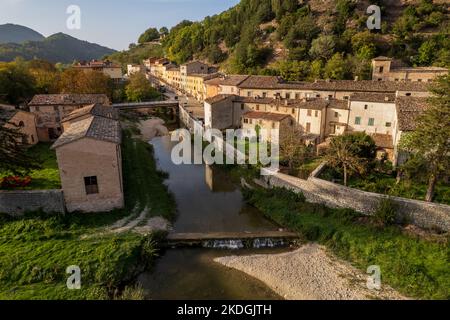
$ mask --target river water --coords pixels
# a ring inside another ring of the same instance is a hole
[[[171,160],[171,150],[175,143],[171,142],[169,136],[153,138],[151,142],[154,148],[154,152],[159,168],[170,174],[166,183],[176,199],[178,215],[174,225],[174,232],[230,232],[263,231],[277,230],[278,226],[265,219],[261,212],[245,203],[239,187],[219,168],[202,165],[175,165]],[[143,286],[147,298],[152,299],[281,299],[263,283],[241,272],[224,267],[212,261],[216,257],[230,255],[275,252],[286,249],[242,250],[217,250],[202,248],[192,248],[182,249],[167,249],[157,262],[154,268],[139,277],[138,282]]]

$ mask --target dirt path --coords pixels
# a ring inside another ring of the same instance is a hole
[[[389,287],[382,284],[381,290],[369,290],[366,285],[368,275],[363,273],[344,261],[338,259],[332,255],[323,247],[317,244],[307,244],[294,251],[280,254],[266,254],[246,256],[233,256],[216,258],[215,261],[224,265],[244,272],[264,282],[276,292],[288,300],[354,300],[377,299],[406,299],[404,297]]]

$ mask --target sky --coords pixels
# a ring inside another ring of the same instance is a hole
[[[127,49],[130,43],[136,42],[140,34],[150,27],[155,27],[159,28],[163,26],[170,28],[185,19],[195,21],[200,20],[207,16],[216,14],[228,9],[238,3],[240,0],[0,0],[0,24],[12,23],[26,26],[46,36],[59,32],[65,33],[80,39],[96,43],[118,50]],[[67,28],[67,21],[71,15],[67,13],[67,8],[72,5],[76,5],[81,9],[80,30]]]

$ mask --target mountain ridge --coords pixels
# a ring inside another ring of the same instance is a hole
[[[85,60],[98,59],[117,51],[98,44],[78,39],[62,32],[58,32],[47,37],[42,36],[41,40],[28,40],[21,43],[8,42],[0,44],[0,61],[8,62],[20,57],[26,60],[31,60],[36,58],[46,60],[55,63],[59,62],[64,63],[71,63],[75,60]],[[34,31],[26,27],[15,25],[13,26],[19,26],[22,31],[22,27]],[[0,39],[3,34],[0,31]]]

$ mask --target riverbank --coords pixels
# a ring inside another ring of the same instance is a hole
[[[354,300],[377,299],[403,299],[405,298],[389,287],[383,285],[381,290],[369,290],[366,285],[367,275],[341,260],[328,253],[324,247],[317,244],[307,244],[294,251],[280,254],[259,254],[247,256],[232,256],[216,258],[214,261],[230,268],[234,268],[262,281],[283,298],[290,300]]]
[[[71,300],[82,299],[94,300],[101,299],[143,299],[142,290],[133,286],[127,287],[141,273],[154,262],[158,254],[158,245],[163,234],[153,232],[155,228],[163,225],[175,216],[175,204],[164,183],[166,175],[157,170],[152,148],[148,143],[132,137],[131,129],[124,129],[122,148],[124,187],[126,208],[112,212],[89,214],[77,213],[62,215],[46,215],[39,213],[31,213],[21,218],[13,218],[6,215],[0,215],[0,299],[10,300],[17,299]],[[73,265],[79,266],[81,271],[81,290],[68,290],[66,283],[69,276],[66,272],[66,268]],[[104,232],[117,225],[118,232]],[[162,220],[159,215],[167,220]]]
[[[331,253],[344,260],[349,262],[364,273],[370,265],[379,265],[381,272],[382,284],[387,284],[405,296],[427,299],[449,299],[450,277],[448,235],[443,235],[429,238],[407,233],[398,226],[388,226],[384,227],[369,222],[367,218],[349,209],[331,209],[321,205],[306,202],[303,196],[284,189],[268,189],[256,188],[252,190],[246,190],[245,195],[248,202],[260,210],[269,218],[290,230],[298,232],[305,242],[316,242],[326,247]],[[261,273],[270,272],[270,266],[262,262]],[[282,267],[284,273],[295,272],[291,267]],[[288,261],[280,266],[289,265]]]

